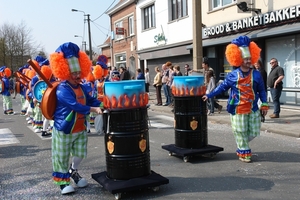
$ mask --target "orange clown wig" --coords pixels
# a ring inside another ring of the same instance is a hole
[[[88,74],[92,65],[92,63],[86,53],[82,51],[81,52],[79,48],[76,44],[70,42],[66,43],[65,43],[58,47],[58,48],[55,52],[50,55],[50,64],[53,74],[55,77],[60,79],[61,80],[67,80],[71,77],[71,73],[74,72],[81,72],[80,75],[81,79],[84,79]]]
[[[11,68],[5,68],[4,71],[5,76],[9,78],[10,77],[12,73],[10,69]]]
[[[228,61],[231,66],[239,67],[243,62],[243,59],[247,58],[251,58],[251,64],[252,64],[256,63],[259,59],[260,57],[260,53],[261,49],[259,48],[255,42],[251,41],[250,40],[247,36],[241,36],[236,39],[232,40],[232,44],[227,45],[225,53],[227,61]]]

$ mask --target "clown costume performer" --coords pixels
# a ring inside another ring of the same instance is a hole
[[[264,82],[259,72],[251,68],[252,65],[257,62],[260,57],[260,53],[261,49],[252,41],[246,36],[241,36],[233,40],[231,44],[227,45],[225,54],[227,59],[231,66],[239,66],[238,68],[229,73],[224,81],[212,91],[208,94],[203,96],[203,100],[206,100],[226,91],[231,89],[231,91],[228,99],[227,110],[230,114],[231,120],[231,124],[237,147],[236,153],[241,161],[246,162],[251,162],[251,157],[252,153],[249,144],[251,140],[260,135],[261,120],[260,119],[260,111],[257,103],[259,98],[262,102],[261,108],[263,115],[266,115],[268,108],[267,99]]]
[[[3,108],[4,114],[13,115],[14,113],[12,106],[12,101],[10,89],[9,79],[11,75],[11,70],[5,66],[3,66],[2,68],[1,66],[0,72],[2,72],[2,89],[1,93],[3,98]]]
[[[33,101],[34,105],[33,112],[34,113],[33,118],[33,128],[35,133],[39,133],[42,132],[43,126],[43,118],[42,113],[40,108],[40,104],[34,95],[33,96]],[[41,68],[45,66],[46,67],[48,67],[49,63],[50,62],[46,59],[40,56],[36,56],[38,57],[34,60],[33,61],[36,66]],[[34,94],[34,91],[33,91],[36,85],[39,81],[42,81],[42,79],[37,73],[31,80],[31,88],[33,93],[32,94]]]
[[[90,96],[95,97],[96,97],[95,94],[94,83],[95,79],[92,73],[92,68],[91,70],[85,79],[84,78],[83,84],[86,88],[86,89]],[[89,134],[90,132],[91,125],[94,125],[95,115],[95,113],[91,112],[89,116],[87,116],[87,130]]]
[[[81,85],[81,80],[85,78],[88,74],[92,65],[87,54],[79,50],[79,48],[76,44],[70,43],[63,43],[56,51],[50,55],[50,65],[54,76],[61,81],[58,85],[56,91],[56,108],[54,114],[54,124],[52,132],[52,155],[53,179],[55,183],[60,186],[61,194],[66,194],[75,192],[74,188],[70,183],[70,178],[79,187],[86,187],[88,184],[85,178],[83,178],[79,175],[78,170],[80,163],[87,155],[87,142],[86,119],[90,112],[96,112],[97,114],[101,114],[100,101],[90,96],[83,85]],[[71,165],[68,163],[71,159]]]
[[[99,101],[103,102],[104,96],[104,91],[105,77],[107,76],[108,72],[108,70],[106,64],[98,61],[96,65],[93,70],[93,73],[96,80],[95,81],[95,91],[97,98]],[[95,128],[96,132],[100,135],[104,134],[103,120],[103,116],[102,115],[98,115],[95,119]],[[101,105],[101,108],[103,108],[103,105]]]

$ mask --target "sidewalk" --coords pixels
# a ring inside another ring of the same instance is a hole
[[[268,116],[273,113],[273,108],[271,103],[267,116],[266,116],[264,124],[263,122],[261,128],[262,131],[274,133],[293,137],[300,138],[300,106],[281,105],[281,109],[280,118],[273,119]],[[219,100],[219,104],[223,106],[223,111],[219,114],[216,110],[214,115],[208,116],[208,120],[212,123],[226,124],[231,125],[229,114],[226,110],[227,100]],[[157,112],[172,114],[171,110],[172,108],[168,106],[156,106],[157,101],[156,100],[155,92],[150,90],[150,97],[149,101],[150,105],[150,110]],[[162,91],[163,104],[165,101],[164,96]]]

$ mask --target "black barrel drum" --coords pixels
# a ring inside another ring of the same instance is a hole
[[[133,81],[129,83],[133,86],[128,86],[129,82],[122,81],[126,86],[125,88],[129,88],[137,91],[131,94],[128,92],[121,92],[123,96],[117,95],[117,102],[113,105],[114,97],[110,98],[104,101],[104,107],[109,108],[104,112],[105,136],[106,161],[107,173],[108,178],[120,180],[126,180],[149,175],[151,171],[150,168],[149,129],[148,131],[148,116],[146,104],[149,99],[141,99],[145,97],[144,92],[145,88],[143,82],[139,82]],[[120,83],[121,81],[114,85],[111,81],[111,85],[105,83],[106,86],[114,86],[114,92]],[[138,85],[142,85],[142,91],[138,91]],[[105,91],[108,96],[107,88],[106,87]],[[126,98],[128,98],[129,102],[125,102]],[[116,108],[111,106],[116,105]],[[121,84],[120,87],[124,87]]]
[[[201,96],[197,96],[193,97],[174,97],[175,103],[174,107],[175,121],[175,146],[183,148],[199,148],[206,147],[208,143],[207,130],[206,102],[202,101]]]
[[[205,78],[202,76],[174,76],[174,83],[172,87],[172,92],[174,96],[174,113],[175,123],[174,121],[175,129],[175,146],[182,148],[197,149],[208,146],[207,127],[207,113],[206,102],[203,101],[202,98],[205,93],[206,88],[203,83]]]

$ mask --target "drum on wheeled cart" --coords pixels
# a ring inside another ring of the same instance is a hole
[[[148,101],[148,95],[145,91],[144,80],[129,80],[131,81],[105,82],[104,87],[105,96],[103,101],[105,110],[103,115],[103,119],[105,134],[104,138],[106,157],[106,167],[107,171],[95,174],[92,174],[92,178],[113,194],[115,194],[116,199],[120,198],[122,192],[125,192],[149,187],[156,191],[159,185],[166,184],[170,181],[150,169],[150,148],[149,144],[148,111],[147,107]]]
[[[223,151],[223,148],[213,146],[208,144],[207,119],[207,112],[206,103],[201,99],[206,92],[206,88],[204,85],[204,76],[174,76],[174,82],[172,88],[172,92],[174,96],[174,116],[175,144],[167,145],[163,145],[162,148],[169,151],[169,155],[177,155],[183,157],[184,162],[187,162],[192,155],[198,155],[196,154],[205,155],[209,154],[211,158],[215,156],[218,151]]]

